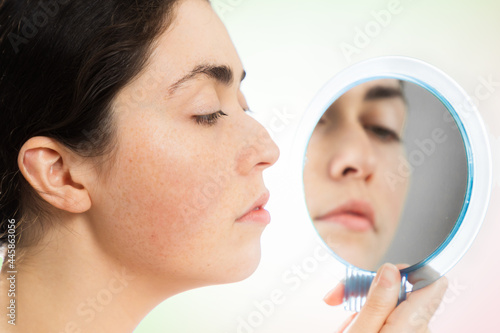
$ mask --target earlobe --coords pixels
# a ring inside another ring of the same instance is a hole
[[[42,198],[56,208],[72,213],[82,213],[88,210],[91,205],[90,195],[84,186],[73,179],[72,174],[79,165],[75,163],[71,152],[64,148],[55,140],[45,137],[33,137],[24,144],[19,153],[18,160],[18,165],[23,176],[38,193]]]

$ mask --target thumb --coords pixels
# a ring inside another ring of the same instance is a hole
[[[349,331],[350,333],[359,332],[368,333],[375,332],[379,332],[386,320],[394,309],[397,304],[400,289],[401,277],[398,268],[391,264],[385,264],[380,267],[368,293],[366,302]]]

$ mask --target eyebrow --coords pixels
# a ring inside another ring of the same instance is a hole
[[[401,89],[401,88],[392,87],[388,86],[378,85],[369,89],[366,93],[364,99],[364,101],[369,101],[383,99],[388,98],[392,98],[397,97],[403,99],[403,102],[405,99],[403,93]]]
[[[168,91],[170,95],[174,94],[182,85],[189,81],[194,79],[200,75],[205,75],[210,78],[211,78],[224,85],[229,86],[233,83],[234,79],[234,72],[229,66],[225,65],[221,65],[201,64],[194,68],[188,73],[171,85]],[[246,72],[242,71],[240,82],[243,81],[246,76]]]

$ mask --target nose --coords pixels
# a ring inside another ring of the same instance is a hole
[[[353,126],[348,128],[341,130],[335,135],[334,142],[334,147],[328,162],[328,174],[330,178],[337,181],[349,179],[356,179],[364,181],[370,181],[376,168],[376,158],[374,150],[369,138],[364,129],[360,126]]]
[[[279,149],[275,142],[272,139],[266,129],[255,120],[251,119],[250,122],[254,122],[253,125],[248,127],[246,133],[242,133],[244,136],[244,142],[237,156],[236,163],[238,173],[243,174],[248,174],[254,170],[261,171],[275,164],[279,157],[280,153]]]

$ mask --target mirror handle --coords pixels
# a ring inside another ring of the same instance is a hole
[[[345,310],[355,312],[359,312],[366,301],[366,298],[371,284],[376,274],[375,272],[368,271],[359,269],[353,266],[347,266],[345,285],[344,299],[343,301]],[[401,273],[401,285],[399,294],[398,305],[406,299],[406,293],[411,291],[411,285],[407,282],[407,273]]]

